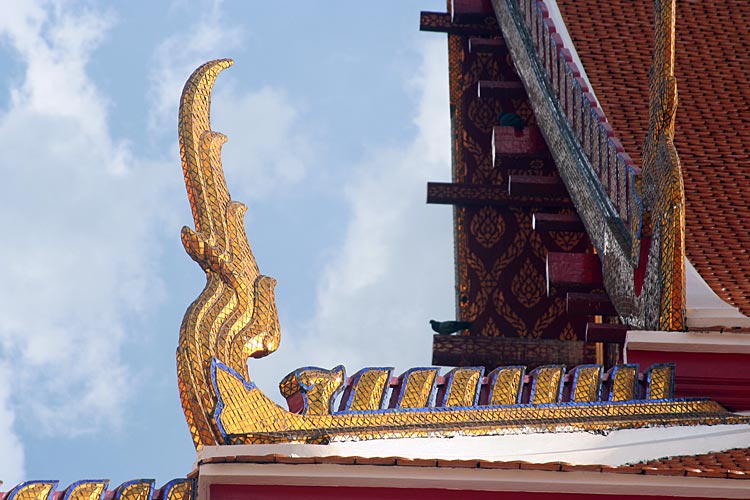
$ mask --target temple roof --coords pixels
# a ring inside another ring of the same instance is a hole
[[[213,457],[199,460],[198,465],[214,463],[299,464],[373,465],[382,466],[405,466],[451,468],[467,468],[536,470],[570,472],[581,471],[607,473],[653,475],[740,479],[750,479],[750,448],[739,448],[722,452],[697,455],[677,456],[618,466],[595,464],[572,464],[559,461],[536,463],[516,460],[512,461],[497,461],[477,459],[468,460],[415,459],[395,456],[380,457],[324,456],[317,457],[303,456],[291,456],[282,454],[252,455],[225,457]]]
[[[750,234],[742,228],[750,213],[750,199],[741,187],[750,184],[750,162],[746,145],[750,144],[750,128],[744,115],[750,106],[750,88],[746,85],[750,77],[750,40],[743,19],[750,17],[750,4],[744,1],[712,0],[697,2],[679,2],[677,9],[676,44],[676,76],[679,96],[675,144],[682,163],[686,200],[686,240],[687,256],[706,281],[719,296],[738,307],[745,315],[750,314],[750,260],[746,257],[750,244]],[[641,165],[641,146],[648,130],[648,73],[652,58],[653,2],[600,2],[593,0],[556,0],[567,28],[601,106],[617,135],[637,165]]]

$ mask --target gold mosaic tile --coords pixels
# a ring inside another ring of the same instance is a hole
[[[4,500],[50,500],[58,484],[58,481],[28,481],[18,485],[5,495]]]
[[[571,400],[577,402],[595,401],[599,400],[601,380],[602,365],[583,365],[575,368]]]
[[[385,401],[392,368],[365,368],[356,373],[352,378],[352,383],[344,397],[342,411],[359,411],[378,410],[382,408]]]
[[[62,500],[103,500],[109,482],[105,480],[84,480],[72,484],[66,489]]]
[[[60,494],[54,494],[55,498],[61,498],[61,500],[102,500],[106,497],[109,480],[81,480],[71,484]],[[59,481],[28,481],[18,485],[5,496],[5,500],[51,500]],[[155,493],[153,480],[143,479],[138,479],[123,483],[114,490],[110,498],[117,500],[151,500]],[[169,482],[162,487],[163,494],[161,498],[165,500],[194,500],[195,494],[195,480],[186,478],[178,478]]]
[[[524,367],[504,367],[493,371],[485,380],[481,367],[461,368],[448,372],[441,384],[437,368],[416,368],[406,371],[391,384],[391,368],[365,368],[348,381],[341,365],[331,370],[309,367],[295,370],[279,384],[284,397],[301,402],[300,413],[288,411],[265,396],[247,376],[246,359],[270,354],[279,346],[280,332],[274,294],[275,279],[261,275],[248,243],[243,220],[246,207],[230,198],[219,154],[226,137],[210,130],[209,116],[211,89],[218,73],[232,64],[229,60],[207,62],[191,75],[182,94],[179,124],[181,154],[188,195],[196,229],[182,228],[182,240],[187,252],[206,273],[208,283],[188,309],[182,323],[177,354],[178,381],[183,407],[196,447],[217,444],[294,442],[325,443],[335,440],[359,440],[404,437],[475,435],[528,432],[596,431],[657,425],[748,424],[750,419],[732,414],[710,400],[673,399],[670,368],[656,367],[645,377],[648,387],[641,388],[635,365],[620,365],[609,375],[607,398],[602,397],[601,366],[575,367],[567,378],[565,366],[543,366],[526,375]],[[151,500],[154,482],[136,481],[119,486],[115,500]],[[188,494],[175,485],[174,500]],[[341,412],[334,409],[342,391]]]
[[[139,479],[123,483],[116,490],[114,496],[114,500],[151,500],[154,492],[154,480]]]

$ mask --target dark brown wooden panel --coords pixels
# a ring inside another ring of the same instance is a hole
[[[531,206],[551,208],[552,207],[559,208],[572,207],[572,203],[569,198],[549,199],[526,197],[512,197],[508,195],[508,190],[505,186],[499,185],[466,184],[462,183],[446,183],[428,182],[427,187],[427,204],[446,204],[464,206],[516,206],[520,207]]]
[[[547,364],[564,364],[570,366],[593,362],[595,358],[595,346],[581,341],[574,340],[532,339],[499,337],[449,336],[434,335],[433,340],[433,364],[439,366],[484,366],[489,370],[498,366],[515,365],[524,365],[530,368]]]
[[[471,38],[469,41],[469,52],[477,54],[480,53],[503,54],[506,50],[505,40],[501,38],[486,39],[488,38]]]
[[[451,18],[451,14],[445,13],[423,11],[420,14],[420,31],[439,32],[457,35],[472,36],[491,36],[500,34],[499,27],[494,16],[485,17],[479,22],[453,22]]]
[[[482,22],[487,18],[494,18],[495,14],[490,0],[451,0],[451,10],[453,22],[465,23],[468,22]]]
[[[509,197],[522,197],[526,196],[531,197],[550,198],[548,197],[556,198],[567,197],[568,193],[563,183],[559,177],[555,176],[543,176],[511,175],[508,177],[509,193]]]
[[[507,205],[510,201],[507,190],[504,186],[455,183],[445,183],[429,182],[427,185],[427,204],[479,205]]]
[[[568,292],[566,296],[566,309],[568,314],[574,316],[618,316],[617,311],[607,295],[603,293],[590,293]]]
[[[533,213],[532,228],[536,231],[550,232],[550,231],[573,232],[585,232],[585,229],[580,218],[575,214],[540,213],[540,212]]]
[[[558,232],[535,233],[531,226],[533,212],[552,211],[552,207],[572,207],[570,200],[553,198],[509,197],[508,192],[508,175],[555,175],[556,168],[540,131],[506,47],[494,42],[493,53],[471,52],[469,45],[471,36],[501,39],[499,31],[493,35],[448,36],[449,56],[449,88],[452,131],[452,183],[431,183],[428,187],[428,202],[454,204],[457,317],[472,322],[471,337],[489,339],[501,338],[518,340],[523,344],[512,348],[513,355],[486,358],[486,349],[479,348],[475,357],[463,358],[469,364],[546,364],[559,361],[560,345],[569,341],[582,343],[586,362],[594,362],[596,346],[584,343],[586,317],[571,318],[565,313],[565,295],[547,296],[545,258],[548,251],[586,253],[591,248],[586,234]],[[480,81],[495,82],[514,82],[505,88],[520,89],[492,99],[479,99],[477,90]],[[517,114],[524,121],[518,127],[497,126],[501,113]],[[460,364],[454,355],[452,360],[445,360],[445,365]]]
[[[594,323],[588,322],[586,328],[586,341],[590,343],[595,343],[599,342],[606,343],[612,343],[621,344],[625,342],[628,327],[626,325],[604,324]]]

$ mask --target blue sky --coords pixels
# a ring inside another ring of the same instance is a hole
[[[217,57],[234,57],[236,65],[222,74],[215,87],[212,125],[230,138],[224,149],[224,164],[232,197],[249,205],[246,225],[261,271],[278,279],[277,300],[282,322],[282,344],[277,354],[250,363],[251,378],[268,394],[278,399],[277,381],[298,366],[344,364],[350,374],[365,366],[395,366],[399,370],[430,363],[431,337],[429,318],[447,319],[454,315],[451,208],[425,205],[425,182],[450,180],[446,36],[418,32],[419,10],[444,10],[445,1],[380,2],[148,2],[6,1],[0,19],[0,173],[1,266],[0,317],[0,474],[5,490],[22,479],[59,478],[63,486],[80,478],[109,478],[116,484],[131,478],[155,478],[159,484],[189,472],[195,455],[178,400],[174,356],[182,313],[203,287],[204,275],[182,250],[179,227],[192,222],[182,180],[176,136],[177,100],[186,77],[201,63]]]

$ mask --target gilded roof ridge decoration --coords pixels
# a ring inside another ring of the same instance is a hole
[[[628,155],[572,57],[557,29],[544,0],[498,0],[493,2],[503,35],[527,92],[539,126],[543,131],[561,176],[602,262],[604,286],[622,321],[633,328],[668,331],[685,330],[685,198],[681,167],[674,144],[674,128],[677,97],[674,73],[676,0],[656,0],[653,4],[653,38],[655,46],[649,80],[649,132],[645,140],[642,172]]]
[[[247,358],[270,355],[279,345],[280,330],[273,292],[274,279],[261,275],[249,246],[242,217],[246,206],[230,199],[219,155],[226,136],[210,130],[209,112],[212,87],[218,73],[232,64],[225,59],[205,63],[189,78],[182,95],[179,124],[181,152],[186,184],[196,229],[182,228],[184,248],[206,273],[207,285],[188,309],[182,322],[177,357],[179,387],[185,415],[197,449],[205,445],[289,442],[326,443],[335,440],[359,440],[410,437],[446,437],[528,432],[602,431],[658,425],[749,424],[750,418],[734,415],[709,399],[674,399],[674,365],[655,365],[641,378],[637,365],[619,365],[605,374],[601,365],[576,366],[567,377],[565,365],[538,366],[527,375],[525,366],[498,367],[486,376],[482,367],[458,367],[441,378],[437,367],[412,368],[394,379],[389,368],[364,368],[348,381],[343,365],[330,369],[307,367],[294,370],[280,382],[280,390],[295,411],[285,410],[267,397],[247,376]],[[336,400],[343,391],[342,402],[336,411]]]
[[[750,201],[743,188],[749,181],[747,146],[750,141],[750,128],[743,125],[750,97],[750,66],[746,62],[750,56],[750,46],[747,27],[740,20],[750,17],[750,3],[730,0],[717,0],[709,2],[679,2],[676,31],[675,74],[679,84],[679,109],[677,114],[675,141],[682,165],[686,202],[686,256],[713,291],[725,301],[739,308],[744,315],[750,315],[750,233],[738,229],[744,226],[750,211]],[[637,163],[642,163],[641,150],[648,128],[648,73],[653,60],[653,39],[643,35],[653,29],[653,2],[607,2],[607,11],[592,17],[601,3],[594,0],[556,0],[560,10],[600,101],[625,148]]]
[[[196,479],[188,478],[178,478],[167,482],[159,489],[155,489],[155,481],[151,479],[135,479],[124,482],[112,490],[108,491],[109,479],[90,479],[80,480],[72,483],[61,492],[56,492],[59,484],[58,480],[31,480],[20,483],[0,498],[4,500],[52,500],[56,498],[63,500],[105,500],[105,497],[114,500],[195,500],[196,494]]]
[[[649,251],[649,260],[654,259],[658,262],[658,290],[660,299],[659,310],[645,312],[655,318],[649,322],[664,331],[682,331],[686,328],[685,219],[685,194],[681,163],[674,144],[675,127],[678,99],[676,79],[674,75],[675,61],[675,40],[676,0],[657,0],[654,4],[654,50],[653,61],[649,74],[649,129],[643,145],[642,179],[635,182],[635,189],[644,203],[644,240],[650,232],[653,243]],[[634,249],[640,244],[640,238],[634,233]],[[653,289],[644,289],[643,294],[647,296],[658,291]]]
[[[215,356],[236,370],[242,371],[248,357],[262,357],[278,348],[280,334],[274,296],[275,279],[260,274],[246,236],[243,218],[247,208],[241,203],[231,200],[224,176],[220,153],[226,137],[210,129],[211,89],[218,73],[234,64],[228,58],[205,63],[190,76],[183,90],[179,113],[179,138],[184,177],[195,225],[195,230],[183,226],[181,237],[186,251],[206,273],[207,283],[200,295],[189,307],[183,318],[177,355],[178,380],[182,404],[196,448],[219,442],[220,436],[212,415],[217,400],[211,388],[210,373],[211,361]]]

